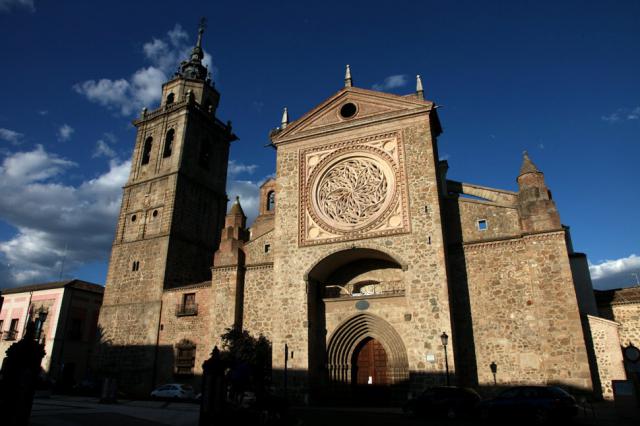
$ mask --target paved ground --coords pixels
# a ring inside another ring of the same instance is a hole
[[[196,426],[198,422],[199,408],[197,404],[150,401],[121,401],[117,404],[99,404],[95,398],[55,396],[47,399],[35,399],[32,412],[31,426],[76,426],[80,425],[101,426],[148,426],[157,425]],[[296,420],[291,426],[380,426],[384,425],[403,426],[463,426],[480,424],[476,419],[455,421],[449,421],[441,419],[424,419],[406,418],[398,408],[332,408],[298,407],[291,410]],[[594,407],[595,414],[588,410],[581,412],[573,424],[577,425],[628,426],[640,424],[639,420],[619,419],[611,405],[601,404]]]

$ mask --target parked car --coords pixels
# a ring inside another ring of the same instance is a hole
[[[495,420],[518,420],[526,422],[533,422],[539,424],[543,424],[557,420],[569,420],[577,414],[578,408],[575,398],[561,388],[554,386],[519,386],[507,389],[494,398],[483,401],[480,405],[480,411],[483,418]]]
[[[404,413],[419,416],[445,416],[449,418],[455,418],[467,415],[472,415],[475,411],[481,399],[480,395],[472,389],[452,386],[429,387],[414,399],[410,399],[403,407]]]
[[[173,399],[190,400],[194,398],[195,394],[192,386],[184,384],[166,384],[159,387],[152,391],[150,396],[153,398],[162,399]]]

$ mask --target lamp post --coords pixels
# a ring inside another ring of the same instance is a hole
[[[445,359],[446,381],[446,385],[449,386],[450,384],[449,374],[448,357],[447,348],[448,340],[449,336],[444,331],[441,336],[440,336],[442,344],[444,348]]]
[[[497,365],[493,360],[491,364],[490,363],[490,368],[493,375],[494,381],[494,385],[498,386],[497,385],[496,375],[497,371]]]
[[[47,310],[41,307],[38,311],[38,316],[36,320],[36,336],[35,341],[40,342],[42,331],[43,326],[48,314]]]

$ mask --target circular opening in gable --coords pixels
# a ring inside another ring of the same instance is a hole
[[[346,103],[341,107],[340,112],[341,117],[345,118],[349,118],[353,117],[356,113],[357,112],[357,108],[355,104],[351,103]]]

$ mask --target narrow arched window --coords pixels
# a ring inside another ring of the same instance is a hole
[[[174,101],[175,97],[174,93],[169,93],[167,96],[166,101],[166,105],[171,105]]]
[[[275,207],[275,191],[270,191],[267,196],[267,203],[266,207],[267,211],[273,211]]]
[[[175,133],[174,129],[170,129],[167,133],[166,135],[164,148],[163,155],[164,158],[171,156],[172,152],[172,147]]]
[[[150,160],[150,156],[152,147],[153,139],[152,137],[148,137],[145,141],[143,149],[142,161],[141,164],[144,165],[148,164]]]

